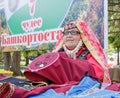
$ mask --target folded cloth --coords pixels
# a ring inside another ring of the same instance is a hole
[[[0,81],[6,79],[13,76],[10,75],[0,74]]]
[[[96,92],[88,95],[87,96],[79,97],[73,97],[76,98],[120,98],[120,92],[118,92],[110,90],[100,90]]]
[[[70,98],[66,96],[65,97],[64,93],[57,93],[52,89],[50,89],[42,93],[37,95],[33,95],[26,98]]]
[[[111,90],[120,92],[120,83],[114,82],[112,82],[111,85],[106,88],[107,90]]]
[[[0,86],[0,98],[24,98],[23,95],[23,94],[27,92],[28,90],[25,89],[20,87],[16,87],[16,86],[10,83],[6,82],[1,85]]]
[[[89,90],[95,88],[93,89],[98,88],[99,90],[100,83],[99,82],[94,80],[90,77],[89,76],[85,76],[78,85],[74,86],[72,86],[70,90],[66,93],[66,96],[74,96],[78,95],[82,93],[87,93]]]
[[[24,79],[16,78],[12,76],[5,79],[1,80],[0,81],[1,83],[8,82],[13,84],[19,87],[23,87],[25,83],[26,80]]]
[[[50,53],[47,53],[40,56],[34,59],[30,65],[26,68],[24,73],[25,77],[31,81],[39,82],[41,81],[46,82],[50,84],[58,84],[60,85],[70,81],[78,81],[78,82],[82,79],[86,72],[88,72],[89,75],[94,76],[95,76],[94,70],[93,68],[87,60],[80,59],[72,60],[74,59],[69,59],[65,53],[63,52],[58,52],[60,53],[54,52]]]

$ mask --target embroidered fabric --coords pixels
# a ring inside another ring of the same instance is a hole
[[[68,50],[66,46],[64,44],[63,46],[64,50],[68,56],[69,57],[73,59],[76,59],[76,54],[79,50],[81,47],[83,42],[82,41],[81,39],[78,44],[75,48],[74,50]]]

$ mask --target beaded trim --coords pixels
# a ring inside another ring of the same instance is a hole
[[[0,88],[0,95],[5,91],[3,90],[7,89],[7,87],[11,87],[9,89],[11,90],[8,90],[8,91],[5,98],[10,98],[14,92],[14,85],[10,84],[6,82],[4,83],[3,84]]]
[[[5,97],[7,98],[11,98],[12,94],[13,96],[14,90],[14,85],[12,84],[10,84],[10,90],[7,96]]]
[[[65,45],[63,45],[64,51],[65,51],[67,55],[73,54],[76,55],[76,54],[80,49],[83,43],[81,39],[78,44],[75,48],[74,50],[68,50]]]

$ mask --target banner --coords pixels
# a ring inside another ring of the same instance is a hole
[[[57,42],[61,39],[62,35],[63,27],[65,23],[78,19],[82,19],[88,23],[100,41],[101,44],[104,48],[104,0],[58,0],[60,1],[54,0],[5,0],[0,2],[0,18],[1,42],[1,51],[5,52],[12,51],[32,50],[41,49],[46,49],[52,51],[53,48],[56,42]]]

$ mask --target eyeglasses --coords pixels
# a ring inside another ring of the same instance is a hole
[[[63,31],[63,35],[68,35],[70,33],[72,35],[77,35],[81,33],[78,31],[65,31],[64,33]]]

